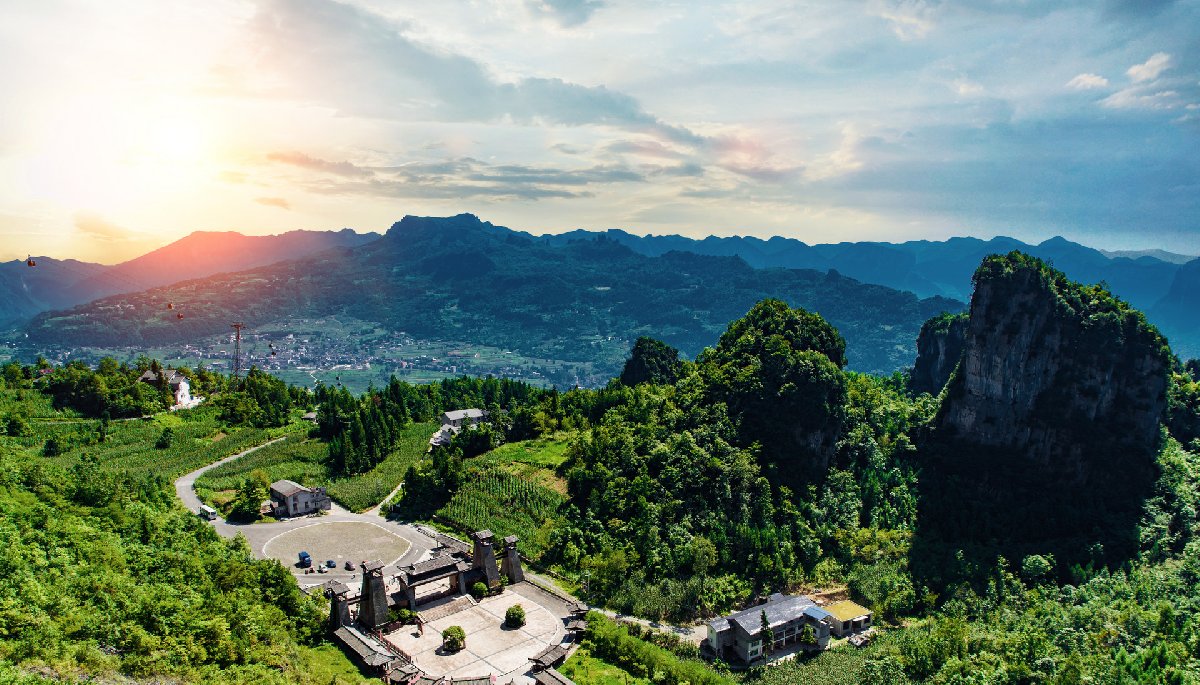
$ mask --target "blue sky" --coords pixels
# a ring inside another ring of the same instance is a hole
[[[787,235],[811,242],[1009,235],[1036,242],[1056,234],[1103,248],[1162,248],[1200,254],[1200,2],[1176,0],[1069,2],[882,0],[831,2],[672,2],[604,0],[525,0],[412,2],[291,0],[136,3],[48,2],[8,8],[0,34],[0,121],[0,258],[45,252],[113,262],[198,229],[271,233],[297,228],[382,230],[404,214],[470,213],[533,233],[617,227],[640,233]]]

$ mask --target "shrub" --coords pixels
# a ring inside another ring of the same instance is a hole
[[[450,652],[454,652],[461,651],[465,646],[465,631],[459,626],[451,626],[442,632],[443,642],[443,648]]]
[[[413,623],[417,615],[416,612],[406,608],[396,607],[390,607],[388,613],[389,622],[395,622],[403,624]]]
[[[523,607],[519,604],[510,607],[506,610],[505,619],[506,625],[513,628],[518,628],[526,625],[526,616]]]
[[[488,587],[482,582],[475,582],[470,589],[471,594],[476,600],[480,600],[488,595]]]
[[[173,445],[174,437],[174,431],[170,426],[164,428],[155,444],[155,448],[161,450],[168,449]]]

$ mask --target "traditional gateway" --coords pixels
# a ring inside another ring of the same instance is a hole
[[[832,635],[839,637],[870,629],[872,612],[852,602],[845,601],[823,606],[808,596],[789,596],[775,593],[765,603],[710,622],[708,626],[708,637],[702,645],[702,653],[709,658],[717,658],[737,666],[748,666],[767,660],[767,655],[773,652],[802,650],[817,651],[827,649]],[[768,636],[773,641],[766,645]]]

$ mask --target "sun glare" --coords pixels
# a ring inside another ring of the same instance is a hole
[[[101,99],[61,106],[57,117],[45,121],[41,133],[32,142],[35,147],[27,179],[35,194],[68,210],[112,211],[132,207],[176,193],[187,192],[212,174],[211,138],[203,119],[178,106],[147,106],[140,103],[121,103]]]

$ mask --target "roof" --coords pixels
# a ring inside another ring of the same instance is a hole
[[[385,565],[383,562],[376,560],[374,561],[369,561],[361,565],[362,570],[365,572],[371,572],[383,569]]]
[[[539,685],[575,685],[574,682],[553,668],[548,668],[533,675],[534,681]]]
[[[465,571],[469,568],[465,562],[453,556],[438,556],[398,570],[405,583],[409,585],[418,582],[439,578],[458,572]]]
[[[485,529],[474,532],[471,537],[477,540],[484,541],[492,539],[494,536],[492,532],[488,529]]]
[[[270,485],[271,492],[277,494],[281,497],[289,497],[300,492],[307,492],[309,489],[291,480],[279,480]]]
[[[868,609],[852,601],[847,600],[838,602],[825,606],[824,609],[832,615],[837,621],[848,621],[870,615],[872,612]]]
[[[491,685],[494,681],[494,676],[477,676],[479,677],[453,678],[449,681],[454,685]]]
[[[515,535],[509,535],[504,538],[504,542],[510,545],[513,545],[519,542],[519,537]]]
[[[179,385],[180,383],[187,382],[187,378],[183,374],[176,370],[172,369],[164,369],[162,373],[169,385]],[[152,370],[147,370],[139,377],[139,381],[143,382],[152,383],[158,381],[158,375]]]
[[[807,608],[817,606],[811,598],[801,595],[795,596],[773,595],[766,604],[755,606],[727,617],[728,622],[738,626],[747,633],[753,635],[762,629],[762,613],[766,613],[769,625],[773,627],[791,621],[803,615]],[[716,631],[720,632],[722,628],[715,626]]]
[[[530,658],[531,661],[540,666],[544,667],[548,667],[563,660],[566,656],[566,651],[560,645],[552,645]]]
[[[365,665],[372,667],[380,667],[393,661],[397,658],[393,655],[381,644],[373,638],[367,636],[351,626],[344,626],[333,632],[336,638],[354,652]]]
[[[484,416],[484,412],[480,409],[476,408],[471,408],[467,409],[448,411],[443,413],[442,417],[447,420],[461,420],[467,418],[481,418]]]
[[[586,630],[588,626],[587,621],[582,619],[573,619],[566,623],[566,629],[570,631],[581,630]]]
[[[817,606],[813,606],[805,609],[803,613],[808,616],[818,621],[822,621],[826,619],[832,618],[832,615],[827,611]]]

